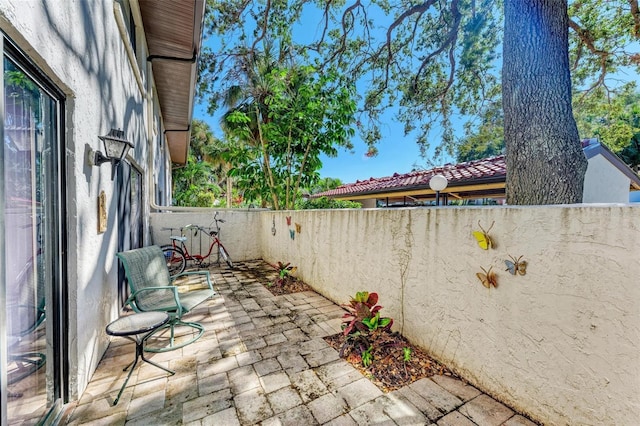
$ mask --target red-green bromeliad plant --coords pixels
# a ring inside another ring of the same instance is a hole
[[[361,357],[364,367],[368,367],[373,361],[372,354],[374,347],[376,334],[382,332],[389,332],[393,323],[393,319],[386,317],[380,317],[380,311],[383,306],[377,305],[378,299],[378,293],[358,292],[351,300],[349,304],[342,305],[348,312],[343,315],[343,333],[346,339],[340,350],[340,356],[344,358],[349,351],[353,351]]]
[[[270,264],[276,270],[278,274],[278,278],[276,280],[273,284],[279,287],[283,286],[287,280],[290,280],[292,275],[296,272],[297,268],[298,267],[292,266],[290,262],[286,263],[278,261],[277,264]]]

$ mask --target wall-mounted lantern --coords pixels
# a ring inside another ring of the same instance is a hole
[[[103,141],[105,153],[103,155],[101,151],[90,152],[89,159],[91,165],[99,166],[104,163],[110,162],[112,167],[111,180],[114,180],[115,172],[117,166],[126,155],[129,149],[133,147],[132,143],[124,139],[124,131],[117,129],[111,129],[107,135],[98,137]]]
[[[429,185],[432,190],[436,192],[436,206],[439,206],[440,191],[444,190],[448,184],[448,180],[442,174],[437,174],[432,177],[429,181]]]

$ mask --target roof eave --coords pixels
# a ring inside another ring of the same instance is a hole
[[[636,173],[630,167],[608,148],[604,145],[600,143],[590,145],[584,148],[584,153],[587,161],[597,155],[602,155],[621,172],[630,179],[630,188],[633,190],[640,190],[640,176]]]
[[[404,194],[431,194],[435,195],[435,191],[431,190],[429,186],[423,184],[383,190],[363,191],[331,195],[327,195],[328,198],[343,200],[395,197]],[[473,187],[478,187],[477,191],[492,184],[499,184],[504,186],[506,175],[495,175],[490,177],[474,179],[468,179],[451,182],[441,194],[448,193],[454,193],[463,188],[467,191],[473,192]]]
[[[186,164],[189,146],[191,125],[193,112],[199,53],[200,55],[206,0],[177,1],[139,0],[140,9],[149,53],[148,60],[152,63],[155,85],[162,114],[166,137],[172,162],[178,164]]]

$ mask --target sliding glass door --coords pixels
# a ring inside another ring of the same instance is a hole
[[[63,98],[29,62],[5,40],[3,44],[3,140],[0,164],[2,183],[0,217],[3,221],[0,278],[0,314],[0,339],[2,358],[2,424],[35,424],[54,414],[62,402],[65,376],[63,320],[64,271],[65,259],[63,221],[62,148],[61,123],[63,108]]]

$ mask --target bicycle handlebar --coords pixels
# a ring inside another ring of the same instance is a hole
[[[194,231],[193,237],[197,236],[197,232],[200,231],[208,235],[212,236],[216,236],[219,232],[219,228],[216,230],[212,230],[198,225],[194,225],[191,224],[184,226],[183,229],[195,230]]]
[[[220,230],[218,223],[225,223],[227,220],[217,218],[219,212],[216,212],[214,216],[214,220],[216,224],[216,230],[210,230],[210,228],[205,228],[199,225],[189,224],[185,225],[182,229],[194,230],[194,236],[196,236],[198,231],[203,232],[211,236],[214,236],[218,234]],[[174,229],[172,228],[162,228],[165,229]]]
[[[216,211],[214,215],[214,220],[217,224],[217,222],[224,223],[225,223],[225,220],[221,219],[218,219],[218,214],[220,213]]]

